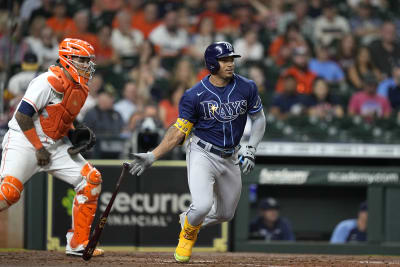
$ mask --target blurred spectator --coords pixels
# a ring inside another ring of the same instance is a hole
[[[133,113],[135,113],[137,109],[137,87],[134,81],[129,81],[125,83],[123,90],[123,98],[120,100],[115,104],[114,105],[114,109],[119,112],[123,119],[125,124],[127,124],[129,120]]]
[[[360,203],[357,219],[348,219],[340,222],[335,228],[330,239],[330,243],[335,244],[349,243],[358,242],[363,242],[367,241],[368,212],[367,202]]]
[[[397,63],[397,62],[400,57],[400,46],[396,39],[396,30],[395,25],[391,22],[385,22],[382,26],[380,30],[381,34],[381,40],[377,40],[371,43],[369,49],[370,47],[371,56],[373,64],[385,75],[384,79],[390,76],[392,66]]]
[[[274,39],[269,48],[269,55],[277,66],[281,66],[287,63],[287,62],[293,54],[295,48],[300,47],[305,45],[305,42],[301,35],[299,31],[299,25],[295,22],[291,22],[293,23],[288,24],[286,30],[284,34],[279,36]]]
[[[58,57],[58,42],[51,28],[46,26],[46,27],[42,28],[39,42],[34,42],[31,46],[32,51],[38,56],[39,63],[43,69],[47,69],[50,66],[55,64]]]
[[[276,35],[278,31],[278,23],[280,19],[283,14],[284,1],[278,0],[265,1],[253,0],[248,0],[257,13],[258,20],[265,29],[272,34]]]
[[[378,18],[373,16],[373,12],[372,7],[369,3],[359,3],[358,8],[357,6],[356,12],[357,12],[355,16],[351,16],[350,20],[349,20],[352,32],[360,39],[363,44],[367,44],[374,40],[378,38],[379,29],[382,23],[382,21]]]
[[[194,71],[194,67],[189,58],[182,57],[179,61],[178,61],[173,70],[172,75],[171,81],[176,84],[181,84],[186,88],[184,89],[188,89],[195,85],[196,81],[196,75]]]
[[[168,96],[168,98],[161,101],[160,101],[159,105],[159,109],[160,119],[161,120],[163,124],[165,129],[167,129],[177,120],[178,116],[178,112],[179,102],[186,88],[185,89],[185,84],[179,83],[181,84],[173,84],[173,85],[169,91]]]
[[[235,48],[236,53],[240,54],[241,56],[242,57],[237,60],[238,65],[240,65],[246,62],[247,61],[260,61],[263,59],[264,55],[264,49],[262,45],[259,41],[258,38],[258,34],[256,30],[254,29],[250,29],[252,30],[249,30],[244,34],[242,38],[238,38],[234,43],[233,45]]]
[[[394,87],[398,87],[400,84],[400,66],[399,64],[395,64],[392,68],[392,73],[391,77],[384,80],[378,85],[377,93],[382,96],[386,98],[388,98],[388,93],[390,88]]]
[[[137,152],[146,152],[151,150],[155,148],[159,142],[164,132],[162,124],[158,117],[158,111],[157,106],[152,104],[148,104],[150,105],[145,106],[143,114],[142,120],[137,123],[136,132],[132,137],[136,136],[136,140],[133,139],[133,142],[137,142]]]
[[[204,3],[205,10],[199,16],[200,21],[206,17],[208,17],[212,19],[213,20],[216,31],[219,32],[229,34],[231,30],[230,28],[231,26],[231,19],[229,15],[219,12],[219,8],[220,2],[217,0],[205,0]]]
[[[156,3],[151,1],[146,1],[143,11],[133,13],[132,23],[132,27],[133,27],[141,31],[145,38],[148,38],[150,34],[155,28],[159,26],[161,22],[158,18],[158,7]],[[130,2],[134,2],[137,0],[130,0]]]
[[[341,38],[351,30],[347,21],[344,17],[338,15],[334,1],[329,1],[324,4],[323,9],[323,15],[316,19],[315,23],[314,34],[314,40],[322,43],[325,45],[330,45],[333,41],[342,39]]]
[[[125,11],[122,11],[117,14],[118,27],[112,30],[111,41],[112,46],[117,56],[122,63],[123,67],[126,69],[132,68],[138,62],[131,62],[133,61],[132,57],[136,57],[139,55],[141,46],[144,38],[142,33],[138,30],[131,28],[131,17],[129,13]]]
[[[397,117],[400,118],[400,112],[399,114],[400,108],[400,68],[397,66],[393,68],[393,79],[392,77],[393,84],[388,86],[387,94],[387,98],[389,101],[393,110],[397,111]],[[379,90],[378,93],[379,95]]]
[[[375,118],[386,118],[390,116],[391,112],[391,107],[389,101],[385,98],[377,94],[376,93],[378,82],[374,75],[370,74],[371,75],[366,75],[363,79],[363,91],[357,92],[353,94],[350,100],[348,107],[348,114],[352,116],[359,115],[363,117],[369,121],[371,121]]]
[[[0,70],[2,71],[5,69],[12,68],[20,65],[23,59],[24,54],[29,50],[29,45],[22,37],[21,29],[15,29],[15,32],[11,32],[11,26],[13,25],[8,25],[8,27],[5,27],[3,34],[0,38]]]
[[[30,24],[35,18],[39,17],[42,17],[46,19],[50,18],[52,16],[53,12],[53,8],[54,0],[41,0],[41,5],[37,8],[32,11],[29,21],[30,21]]]
[[[347,0],[347,4],[354,10],[362,3],[366,3],[370,4],[373,8],[377,8],[383,10],[387,8],[389,3],[388,2],[387,0],[351,0]]]
[[[88,30],[93,33],[97,33],[103,26],[110,26],[112,23],[114,17],[117,10],[115,7],[120,5],[122,0],[93,0],[90,7],[89,18],[89,23]]]
[[[304,109],[305,96],[301,95],[296,91],[297,85],[296,78],[292,75],[288,74],[282,78],[283,91],[274,96],[271,104],[270,113],[274,116],[279,119],[285,119],[291,115],[298,115],[302,113]]]
[[[29,46],[32,51],[33,47],[37,47],[40,45],[41,41],[41,36],[42,30],[45,26],[46,28],[46,20],[42,17],[36,17],[29,26],[29,35],[25,37],[25,41]]]
[[[294,6],[292,11],[286,13],[279,19],[278,30],[279,33],[282,34],[287,30],[288,25],[294,22],[300,26],[300,31],[304,37],[311,41],[313,37],[314,23],[313,19],[310,18],[307,13],[308,11],[308,5],[307,1],[303,0],[299,0],[294,3]]]
[[[27,0],[23,1],[21,6],[19,19],[23,22],[27,22],[30,18],[33,11],[41,7],[42,3],[42,1],[40,0]]]
[[[53,16],[46,20],[47,25],[53,30],[53,31],[57,37],[57,40],[60,42],[64,37],[66,30],[67,29],[71,27],[73,22],[72,19],[67,16],[67,7],[66,3],[62,0],[57,0],[54,6],[53,12]]]
[[[98,93],[100,89],[104,86],[104,82],[103,78],[100,73],[95,73],[93,77],[89,82],[88,84],[89,88],[89,93],[87,98],[77,117],[78,122],[82,122],[85,116],[88,111],[96,106]]]
[[[84,116],[83,123],[89,127],[93,130],[97,137],[116,137],[120,135],[122,131],[124,123],[122,118],[120,114],[116,111],[113,108],[115,97],[115,90],[110,87],[104,87],[98,92],[97,103],[95,107],[87,111],[86,115]]]
[[[265,76],[261,67],[254,65],[249,68],[249,78],[254,81],[257,87],[259,95],[261,99],[264,106],[268,105],[270,101],[269,97],[269,93],[267,90],[267,86]]]
[[[222,41],[226,38],[221,34],[215,32],[213,19],[209,17],[204,17],[199,23],[197,33],[192,34],[191,43],[188,52],[191,56],[198,60],[203,60],[204,56],[204,52],[208,45],[214,42],[218,41]]]
[[[348,69],[348,75],[350,84],[354,87],[358,89],[362,89],[363,85],[362,77],[370,73],[372,73],[379,79],[381,75],[380,71],[379,70],[372,62],[369,50],[365,47],[360,47],[357,51],[355,58],[354,64]]]
[[[114,50],[111,44],[111,30],[110,26],[104,25],[99,30],[97,35],[98,41],[99,41],[98,46],[95,52],[96,58],[96,67],[98,68],[102,68],[109,67],[116,61],[116,57],[114,51]]]
[[[259,215],[251,222],[249,231],[250,239],[261,239],[267,241],[295,241],[295,237],[290,223],[287,219],[280,216],[280,206],[275,198],[269,197],[260,201],[259,206]]]
[[[316,45],[316,58],[311,59],[309,63],[309,69],[327,81],[331,83],[338,83],[343,82],[345,77],[343,72],[339,65],[335,62],[330,59],[329,51],[329,47],[322,44]]]
[[[24,95],[27,88],[32,79],[36,78],[40,74],[39,69],[38,59],[36,55],[31,52],[27,52],[24,56],[21,66],[22,70],[10,78],[8,85],[8,91],[15,97],[21,97]]]
[[[340,42],[338,43],[337,52],[336,62],[338,63],[347,76],[348,74],[348,70],[350,67],[354,62],[354,55],[356,54],[357,48],[357,44],[356,40],[353,35],[349,33],[349,34],[344,35]]]
[[[315,19],[321,16],[322,12],[323,6],[322,0],[310,0],[309,2],[308,15],[313,19]]]
[[[339,118],[343,117],[344,113],[343,109],[338,100],[330,91],[329,84],[325,80],[321,78],[317,78],[313,84],[313,93],[307,97],[305,101],[305,105],[308,109],[308,114],[313,117],[324,119],[328,119],[333,117],[337,117]]]
[[[177,12],[174,10],[169,10],[165,15],[162,24],[157,27],[151,32],[149,36],[149,40],[156,46],[156,50],[161,57],[177,57],[182,50],[187,47],[189,43],[189,38],[188,34],[185,29],[181,28],[178,23]]]
[[[283,92],[283,81],[285,76],[290,75],[295,77],[297,84],[297,92],[301,94],[310,94],[312,90],[312,84],[317,75],[308,68],[309,62],[309,56],[307,47],[298,47],[293,50],[293,65],[291,66],[282,73],[277,83],[276,88],[276,92]]]
[[[98,46],[98,41],[96,35],[92,33],[90,33],[88,29],[89,25],[89,14],[90,14],[89,10],[84,9],[76,12],[73,18],[73,22],[70,26],[66,28],[66,35],[70,38],[76,38],[84,40],[90,43],[94,48],[96,50]]]

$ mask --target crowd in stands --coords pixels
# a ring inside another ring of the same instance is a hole
[[[79,38],[90,42],[96,50],[96,74],[90,82],[90,95],[78,119],[92,127],[99,137],[117,136],[124,139],[139,138],[141,132],[147,132],[151,137],[142,136],[147,143],[156,142],[157,137],[155,133],[160,134],[173,123],[177,116],[180,95],[209,73],[204,65],[203,56],[205,48],[212,42],[225,40],[232,43],[236,52],[243,56],[235,62],[236,72],[255,81],[268,116],[267,138],[274,138],[274,128],[278,139],[285,133],[302,132],[280,126],[297,119],[311,125],[327,129],[319,138],[326,134],[331,134],[335,141],[352,141],[345,131],[343,140],[336,132],[343,130],[348,120],[358,129],[360,123],[369,129],[378,121],[391,121],[396,124],[400,117],[400,45],[397,40],[400,29],[400,3],[395,0],[240,0],[93,0],[89,1],[67,0],[14,0],[11,7],[6,5],[11,1],[3,1],[0,7],[0,72],[4,81],[3,114],[0,126],[5,127],[29,81],[55,63],[58,56],[58,43],[65,37]],[[377,137],[381,140],[391,141],[392,131],[386,135],[384,126]],[[328,129],[334,122],[339,120],[337,129]],[[131,149],[140,149],[135,141],[131,141]],[[302,135],[297,140],[308,141],[311,137]]]

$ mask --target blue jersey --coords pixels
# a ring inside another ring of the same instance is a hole
[[[262,105],[261,100],[258,94],[257,87],[253,81],[236,74],[235,73],[229,84],[224,87],[217,87],[211,84],[209,80],[210,75],[204,78],[194,86],[185,92],[180,101],[179,106],[179,118],[186,119],[194,124],[194,134],[205,141],[222,148],[232,148],[238,145],[242,136],[247,119],[247,114],[254,114],[262,109]]]

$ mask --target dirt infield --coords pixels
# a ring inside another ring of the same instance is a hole
[[[385,266],[400,266],[400,257],[376,256],[348,256],[326,255],[311,255],[277,254],[255,253],[195,253],[192,257],[192,259],[188,266],[252,266],[297,266],[338,266],[342,267],[349,266],[353,267],[358,266],[372,266],[376,267]],[[18,252],[0,252],[0,266],[103,266],[185,266],[175,262],[171,253],[139,252],[107,252],[104,257],[93,258],[88,262],[83,261],[80,257],[66,257],[62,252],[40,251],[22,251]]]

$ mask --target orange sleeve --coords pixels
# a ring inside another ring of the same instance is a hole
[[[41,149],[43,146],[43,145],[40,140],[35,129],[36,128],[31,128],[31,129],[24,131],[24,134],[29,141],[35,148],[37,150]]]

